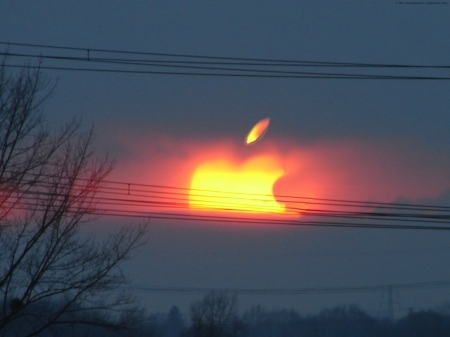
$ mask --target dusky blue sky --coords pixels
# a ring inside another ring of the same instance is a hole
[[[59,79],[55,92],[45,108],[51,125],[58,125],[75,116],[82,118],[85,126],[95,125],[100,150],[106,149],[118,159],[118,167],[131,156],[116,134],[126,131],[146,136],[163,133],[175,137],[181,142],[186,139],[240,138],[257,120],[268,116],[273,119],[267,137],[287,137],[302,146],[324,141],[367,141],[389,147],[390,142],[401,141],[411,164],[427,167],[425,180],[439,170],[443,186],[428,202],[440,202],[448,205],[450,184],[450,157],[450,106],[450,81],[407,81],[291,79],[212,78],[151,75],[102,74],[56,71],[46,71],[48,77]],[[162,1],[132,2],[108,1],[44,1],[22,2],[5,1],[0,4],[0,41],[89,48],[234,57],[318,61],[432,65],[447,65],[450,58],[450,5],[401,5],[384,0],[351,2],[246,1],[208,2]],[[197,224],[154,221],[150,227],[150,242],[126,267],[135,284],[152,285],[244,288],[263,287],[281,288],[330,287],[450,280],[450,272],[446,264],[450,251],[447,233],[433,233],[330,229],[271,229],[257,230],[217,227]],[[292,307],[304,313],[318,310],[322,307],[353,302],[370,311],[386,308],[386,294],[377,293],[372,295],[240,296],[242,310],[258,303],[270,308]],[[450,297],[450,288],[398,292],[397,301],[403,308],[437,305]],[[178,294],[142,293],[143,303],[152,311],[167,310],[175,303],[186,311],[189,302],[200,294]],[[450,76],[450,70],[413,71],[412,74]],[[12,53],[19,48],[9,47]]]

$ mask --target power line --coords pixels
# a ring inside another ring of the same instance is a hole
[[[385,291],[389,289],[394,290],[402,290],[423,289],[443,287],[450,287],[450,281],[446,280],[444,281],[439,281],[415,283],[410,283],[388,284],[364,286],[340,287],[330,287],[298,288],[289,289],[273,288],[213,288],[191,287],[161,286],[132,285],[127,287],[136,291],[151,292],[180,293],[198,293],[219,292],[223,292],[250,295],[295,295],[318,294],[331,294],[354,293],[364,293]]]
[[[301,202],[305,206],[299,207],[287,206],[286,210],[290,215],[294,214],[301,214],[306,216],[327,217],[334,217],[371,220],[409,221],[422,222],[445,223],[449,223],[450,219],[450,214],[431,214],[409,213],[377,212],[347,211],[319,209],[308,209],[308,202]],[[124,207],[129,206],[141,208],[151,206],[173,208],[189,208],[188,203],[192,206],[192,202],[188,198],[192,197],[186,194],[181,197],[174,197],[163,194],[152,195],[141,198],[133,194],[126,194],[104,191],[104,187],[101,187],[96,190],[96,194],[92,200],[95,205],[99,205],[106,206],[111,205]],[[222,201],[220,196],[217,201],[212,197],[213,200],[206,199],[200,199],[194,193],[194,206],[205,206],[212,208],[233,211],[239,210],[235,207],[241,206],[240,211],[244,205],[249,211],[255,210],[255,206],[238,203],[235,201]],[[58,192],[48,191],[27,191],[21,192],[19,189],[20,194],[27,192],[27,195],[19,197],[23,200],[30,200],[31,204],[40,197],[57,197],[65,198],[67,191]],[[72,186],[71,193],[84,193],[83,187]],[[266,213],[276,210],[268,206],[260,209]],[[50,187],[53,185],[41,185],[38,187]],[[242,198],[238,198],[238,200],[247,200]],[[424,209],[421,206],[419,210]]]
[[[290,71],[277,69],[277,67],[319,67],[390,69],[450,69],[450,66],[401,65],[397,64],[378,64],[356,63],[324,62],[300,61],[269,59],[225,57],[197,55],[151,53],[117,50],[95,49],[57,46],[28,44],[0,42],[0,44],[31,48],[39,48],[77,52],[82,51],[86,53],[86,57],[61,55],[54,55],[30,53],[13,53],[5,52],[0,54],[9,57],[17,57],[38,58],[42,60],[74,62],[80,62],[92,64],[104,64],[118,66],[123,68],[100,67],[78,67],[66,65],[62,66],[50,65],[28,66],[35,69],[112,73],[139,74],[228,77],[273,78],[312,79],[360,79],[383,80],[449,80],[450,77],[444,76],[394,75],[348,73],[326,72]],[[92,51],[98,54],[107,53],[151,57],[151,59],[139,59],[91,57]],[[4,67],[21,68],[24,65],[12,64],[5,64]],[[171,68],[172,71],[158,70],[161,68]]]
[[[249,72],[248,76],[266,77],[321,78],[336,78],[343,79],[345,78],[354,79],[358,78],[363,79],[435,79],[445,80],[450,78],[444,77],[427,77],[421,76],[417,77],[407,76],[370,75],[334,73],[289,71],[277,70],[219,67],[205,66],[212,64],[203,62],[195,62],[196,66],[190,65],[186,65],[186,61],[142,60],[107,59],[101,58],[93,58],[58,56],[51,56],[38,54],[0,53],[0,55],[11,57],[27,57],[38,58],[42,60],[48,59],[53,60],[74,61],[81,62],[114,64],[153,67],[165,67],[181,69],[215,71],[243,72],[244,74],[227,74],[234,77],[235,75],[244,76]],[[43,69],[63,70],[119,72],[149,74],[185,74],[190,75],[194,74],[201,75],[206,75],[206,73],[200,73],[148,71],[139,71],[116,69],[83,68],[63,67],[57,67],[39,66]],[[245,65],[240,63],[214,63],[217,65]],[[210,75],[224,76],[228,73],[212,73]],[[262,66],[262,64],[245,64],[247,65]],[[265,64],[265,66],[273,66],[276,64]],[[6,66],[16,67],[17,65],[7,65]],[[310,64],[300,66],[313,66]],[[285,65],[293,66],[292,64],[282,64]],[[439,68],[448,68],[440,66]]]
[[[72,185],[74,188],[78,186],[83,187],[79,182],[95,182],[103,184],[97,187],[100,192],[107,190],[115,191],[120,195],[147,196],[154,193],[157,194],[176,195],[188,197],[189,195],[213,197],[219,194],[221,198],[227,198],[241,200],[247,200],[247,198],[264,198],[273,195],[259,193],[223,191],[211,189],[195,189],[188,187],[184,187],[164,185],[135,183],[125,181],[105,180],[97,180],[88,178],[78,177],[77,182]],[[275,194],[274,197],[282,202],[293,202],[317,205],[369,208],[403,210],[409,210],[450,212],[450,206],[441,206],[425,204],[415,204],[379,202],[344,199],[340,199],[309,197],[290,195]],[[22,178],[22,183],[32,183],[36,186],[44,187],[49,186],[53,186],[51,182],[45,181],[37,182],[35,177],[55,178],[56,174],[34,173],[29,172],[27,175],[35,178]],[[8,170],[7,173],[15,173]]]
[[[146,219],[154,219],[184,221],[198,221],[203,222],[248,224],[253,225],[270,225],[300,227],[323,227],[332,228],[387,229],[416,230],[439,231],[450,231],[450,226],[424,225],[405,225],[377,223],[347,222],[340,222],[325,220],[320,221],[298,220],[286,220],[274,218],[270,218],[266,215],[261,217],[255,216],[251,217],[237,216],[203,215],[187,213],[173,213],[136,211],[124,209],[108,208],[88,208],[80,210],[67,208],[67,215],[71,214],[76,215],[80,213],[88,215],[99,216],[124,217]],[[37,204],[23,204],[14,208],[18,210],[30,210],[30,208],[35,211],[49,211],[47,207]],[[172,210],[177,207],[171,207]]]
[[[348,200],[306,198],[291,196],[274,196],[279,203],[286,203],[285,214],[278,213],[269,206],[264,207],[265,195],[246,193],[229,193],[211,190],[193,190],[186,188],[158,185],[133,184],[114,181],[104,181],[100,186],[86,188],[85,184],[93,183],[88,179],[79,179],[69,189],[55,190],[55,186],[50,180],[56,176],[43,174],[46,181],[36,181],[36,175],[30,174],[29,183],[33,185],[32,189],[17,189],[2,206],[9,208],[25,207],[41,210],[43,203],[64,201],[69,192],[71,199],[72,209],[75,213],[80,202],[85,203],[86,213],[101,215],[167,219],[223,222],[299,226],[344,227],[431,230],[449,230],[449,226],[442,226],[450,223],[450,208],[441,206],[376,203],[372,202],[368,205],[362,201]],[[253,205],[245,203],[249,200],[259,200],[262,204],[258,209]],[[206,207],[211,212],[224,211],[213,215],[204,211]],[[237,216],[234,212],[248,212],[244,215]],[[22,183],[27,184],[29,179],[25,178]],[[388,222],[401,222],[404,224],[393,224]],[[319,204],[323,208],[314,208]],[[376,209],[382,207],[382,211]]]
[[[101,49],[81,47],[73,47],[38,44],[31,44],[10,42],[0,41],[0,45],[15,46],[62,50],[67,50],[87,52],[109,53],[126,54],[148,56],[161,56],[173,58],[193,58],[206,59],[253,62],[258,62],[253,64],[260,65],[261,62],[286,64],[299,65],[328,66],[362,67],[377,68],[420,68],[443,69],[449,69],[450,66],[446,65],[431,66],[426,65],[391,64],[344,62],[331,62],[309,61],[290,60],[280,59],[246,58],[200,55],[186,54],[164,53],[133,51],[128,51],[113,49]]]
[[[231,77],[254,78],[269,78],[292,79],[326,79],[373,80],[443,80],[445,81],[450,80],[450,77],[424,76],[400,76],[364,75],[351,74],[333,75],[311,74],[305,73],[302,75],[279,75],[257,74],[245,74],[194,72],[181,72],[159,71],[133,70],[111,69],[92,68],[70,67],[37,66],[28,65],[27,68],[34,69],[54,70],[105,73],[152,75],[171,75],[194,76],[217,77]],[[23,65],[11,64],[6,64],[3,66],[10,68],[23,68]]]
[[[419,214],[409,213],[409,214],[366,212],[350,212],[319,210],[298,209],[290,207],[286,209],[288,213],[287,217],[291,217],[295,215],[303,215],[307,217],[336,218],[363,220],[427,223],[450,224],[450,214],[436,215]],[[154,197],[151,199],[142,200],[121,198],[107,197],[102,196],[100,191],[100,196],[92,196],[92,202],[95,206],[95,210],[100,210],[101,206],[105,212],[114,207],[114,212],[121,211],[131,212],[136,215],[149,214],[160,212],[160,210],[150,210],[146,211],[136,210],[150,207],[154,207],[160,209],[171,209],[190,210],[190,203],[188,206],[188,200],[171,198],[162,196]],[[205,206],[217,211],[221,210],[230,212],[245,211],[251,212],[257,210],[264,211],[265,214],[269,214],[283,216],[270,207],[257,209],[251,205],[234,204],[217,202],[210,202],[206,200],[194,205],[197,211]],[[31,207],[37,204],[39,197],[49,197],[64,198],[67,193],[39,192],[29,192],[28,195],[20,197],[23,203],[28,200],[27,205]],[[245,206],[248,208],[236,208],[239,206]],[[132,209],[126,209],[132,206]]]

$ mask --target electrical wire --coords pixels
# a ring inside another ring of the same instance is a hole
[[[362,63],[328,62],[306,61],[275,59],[248,58],[212,56],[185,54],[161,53],[130,51],[107,49],[100,49],[81,47],[73,47],[38,44],[31,44],[10,42],[0,41],[0,45],[15,46],[38,48],[48,49],[63,50],[80,51],[85,52],[112,53],[132,55],[151,56],[160,56],[174,58],[191,58],[208,59],[221,60],[236,61],[240,62],[244,61],[249,62],[254,62],[253,65],[260,65],[261,62],[265,62],[271,64],[303,65],[324,66],[362,67],[377,68],[424,68],[449,69],[450,66],[444,65],[435,66],[425,65],[386,64],[366,63]]]
[[[256,73],[256,75],[246,74],[208,73],[209,75],[220,76],[234,76],[259,77],[302,78],[336,78],[343,79],[347,78],[352,79],[422,79],[449,80],[450,78],[444,77],[428,77],[420,76],[421,77],[404,76],[368,75],[335,73],[286,71],[276,70],[235,68],[223,67],[197,66],[187,65],[183,62],[173,61],[169,62],[158,60],[157,62],[153,61],[140,62],[110,59],[69,57],[26,54],[8,53],[0,53],[0,55],[12,57],[27,57],[38,58],[41,60],[49,59],[54,60],[77,61],[93,63],[99,62],[101,63],[140,66],[164,67],[180,69],[215,71],[222,71],[250,73]],[[177,72],[143,71],[139,71],[115,69],[82,68],[64,67],[50,67],[42,65],[34,68],[60,70],[94,71],[105,72],[135,73],[146,74],[166,74],[207,75],[207,73],[199,73],[185,72],[181,73]],[[7,67],[15,67],[18,65],[10,65],[6,64]],[[241,65],[237,63],[230,63],[227,65]],[[260,64],[250,64],[260,66]]]
[[[21,207],[43,211],[48,202],[57,207],[65,202],[69,193],[71,207],[67,210],[75,213],[82,208],[86,214],[130,217],[219,222],[302,226],[378,228],[393,229],[450,230],[450,207],[429,205],[413,205],[398,203],[393,204],[350,200],[307,198],[296,196],[275,196],[250,193],[236,193],[213,190],[202,190],[160,185],[136,184],[109,180],[97,181],[84,177],[79,178],[69,184],[65,184],[57,174],[38,174],[28,173],[19,181],[9,180],[10,184],[22,184],[29,187],[25,189],[17,188],[13,191],[4,192],[2,200],[7,200],[0,205],[5,209]],[[264,204],[268,200],[275,200],[280,204],[285,205],[284,213],[280,213],[278,209]],[[255,201],[262,206],[255,206]]]
[[[151,286],[135,284],[127,287],[133,290],[145,292],[160,293],[203,293],[214,292],[221,293],[221,292],[238,294],[243,295],[295,295],[318,294],[331,294],[354,293],[364,293],[384,291],[389,288],[397,290],[425,289],[429,288],[446,287],[450,287],[450,281],[446,280],[444,281],[438,281],[414,283],[387,284],[366,286],[338,287],[297,288],[290,289],[272,288],[212,288],[190,287],[162,286]]]
[[[40,53],[16,53],[4,52],[0,54],[6,57],[37,58],[41,60],[60,61],[75,63],[104,64],[123,67],[121,68],[77,67],[70,65],[59,66],[51,65],[27,66],[32,69],[62,70],[73,71],[112,73],[145,74],[200,76],[273,78],[334,79],[360,79],[383,80],[450,80],[449,76],[397,75],[326,72],[289,71],[277,69],[277,67],[318,67],[322,67],[385,69],[436,69],[443,70],[450,69],[450,66],[442,65],[413,65],[325,62],[248,58],[224,57],[197,55],[150,53],[129,51],[68,47],[44,45],[0,42],[0,45],[5,45],[18,47],[48,49],[60,51],[78,52],[82,51],[86,53],[85,57],[74,55],[52,55]],[[94,57],[90,55],[95,52],[97,54],[114,54],[140,56],[144,56],[148,59],[108,57]],[[5,63],[4,67],[22,68],[23,65]],[[157,70],[159,68],[169,68],[173,71]]]
[[[154,194],[177,195],[183,197],[188,197],[191,195],[213,197],[218,194],[222,198],[227,198],[237,200],[246,200],[249,198],[258,198],[273,197],[269,194],[265,194],[245,192],[240,192],[222,191],[210,189],[194,189],[186,187],[182,187],[163,185],[135,183],[111,180],[96,180],[89,178],[78,177],[76,182],[72,185],[75,189],[77,186],[84,187],[80,182],[97,183],[97,192],[115,191],[119,195],[148,196]],[[337,199],[309,197],[276,194],[275,198],[282,202],[296,202],[311,205],[316,205],[369,208],[399,210],[433,211],[450,212],[450,206],[443,206],[419,204],[394,203]],[[53,186],[49,179],[55,178],[56,174],[34,173],[29,172],[21,181],[26,184],[34,184],[34,186],[45,187]],[[36,182],[36,177],[44,177],[46,181]],[[6,171],[7,173],[12,174],[12,171]],[[27,180],[28,176],[32,177]]]

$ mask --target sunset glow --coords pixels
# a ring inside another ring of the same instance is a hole
[[[247,145],[253,143],[262,137],[265,133],[266,132],[270,122],[270,118],[265,118],[260,121],[251,129],[246,138],[246,143]]]
[[[272,216],[286,218],[304,216],[315,210],[336,210],[336,206],[316,204],[311,198],[391,202],[399,198],[418,200],[425,198],[435,198],[446,191],[442,181],[448,181],[448,165],[436,165],[431,175],[427,162],[417,161],[417,157],[407,157],[412,149],[392,142],[388,148],[384,143],[345,141],[330,141],[304,144],[300,142],[272,137],[254,146],[244,146],[241,139],[186,139],[163,135],[150,137],[127,133],[119,139],[127,145],[126,151],[131,157],[116,169],[111,179],[161,186],[161,192],[149,192],[149,196],[143,194],[142,187],[131,186],[131,190],[126,187],[131,199],[141,201],[140,205],[130,206],[126,210],[144,212],[182,212],[188,210],[190,214],[217,215],[225,216],[229,213],[238,213],[239,217],[252,218]]]
[[[284,205],[277,202],[273,194],[273,184],[286,173],[273,158],[269,156],[258,156],[250,159],[241,165],[236,165],[228,160],[222,159],[207,162],[199,166],[194,173],[191,184],[189,198],[189,205],[191,209],[198,209],[231,211],[255,213],[284,213],[285,209]]]

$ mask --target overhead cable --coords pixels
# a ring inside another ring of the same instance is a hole
[[[50,62],[50,65],[44,64],[37,66],[27,66],[33,69],[59,70],[110,73],[137,74],[230,77],[313,79],[359,79],[382,80],[449,80],[450,76],[409,74],[373,74],[309,71],[285,70],[287,69],[309,67],[319,68],[326,67],[330,68],[369,69],[409,69],[448,70],[450,66],[444,65],[417,65],[329,62],[284,60],[278,59],[246,58],[177,54],[140,52],[119,50],[95,49],[72,47],[16,43],[0,42],[0,45],[5,45],[34,50],[30,52],[13,52],[7,51],[0,53],[0,55],[11,58],[32,58]],[[51,54],[34,51],[37,49],[68,52],[72,55]],[[24,65],[4,63],[5,67],[20,68]],[[114,54],[139,57],[139,58],[112,57]],[[80,62],[86,65],[82,67],[73,65]],[[85,55],[78,55],[81,51]]]

